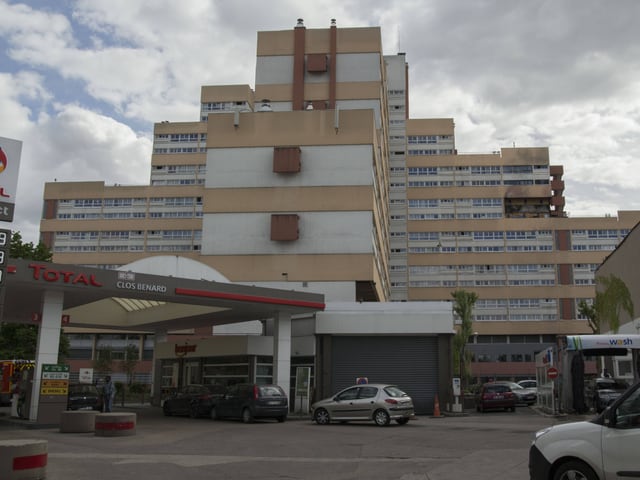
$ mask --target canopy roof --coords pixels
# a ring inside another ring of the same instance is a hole
[[[4,322],[27,323],[37,322],[41,315],[46,291],[63,292],[63,324],[71,326],[140,331],[168,331],[271,318],[280,313],[299,315],[325,309],[324,296],[320,294],[232,284],[214,270],[204,264],[179,257],[152,257],[150,261],[135,262],[118,271],[20,259],[8,259],[3,286],[4,297],[2,318]],[[162,269],[166,275],[144,273],[155,269]],[[186,277],[200,275],[197,279]]]

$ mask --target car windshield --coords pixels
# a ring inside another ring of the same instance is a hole
[[[283,396],[283,392],[282,391],[279,387],[275,386],[261,386],[260,389],[260,395],[266,397],[278,397]]]
[[[405,392],[394,386],[388,386],[384,388],[385,393],[391,397],[394,398],[403,397],[408,395]]]
[[[511,389],[512,390],[516,390],[523,389],[525,388],[516,383],[509,383],[508,385]]]
[[[95,394],[96,392],[96,388],[91,385],[80,385],[76,386],[71,386],[68,391],[72,394]]]
[[[488,393],[503,393],[511,391],[508,385],[499,384],[496,384],[492,385],[488,385],[485,390]]]

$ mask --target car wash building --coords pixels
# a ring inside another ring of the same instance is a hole
[[[558,349],[558,371],[557,384],[559,407],[559,411],[572,412],[581,412],[586,411],[585,398],[585,364],[590,358],[592,362],[597,358],[609,357],[614,358],[631,357],[631,370],[627,376],[630,382],[640,382],[640,334],[601,334],[599,335],[580,335],[561,337]]]

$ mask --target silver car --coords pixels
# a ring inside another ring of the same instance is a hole
[[[342,390],[333,397],[324,399],[314,403],[311,407],[313,420],[320,425],[325,425],[333,421],[343,422],[354,421],[373,421],[380,426],[387,426],[392,419],[401,425],[406,424],[414,415],[414,407],[411,397],[395,385],[381,384],[367,384],[353,386]]]

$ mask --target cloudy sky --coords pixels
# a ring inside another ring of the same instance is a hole
[[[107,183],[146,184],[149,180],[153,122],[198,120],[200,85],[254,84],[256,31],[292,29],[300,17],[308,28],[327,28],[334,17],[339,27],[381,26],[385,54],[406,53],[410,69],[411,118],[448,117],[455,119],[457,148],[460,153],[488,152],[511,146],[549,146],[552,164],[564,165],[566,209],[572,217],[617,214],[618,210],[640,209],[640,33],[640,0],[393,0],[314,0],[183,0],[179,2],[164,0],[0,0],[0,136],[23,141],[23,148],[14,222],[0,226],[20,231],[25,241],[37,242],[45,181],[103,180]]]

